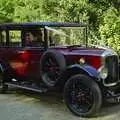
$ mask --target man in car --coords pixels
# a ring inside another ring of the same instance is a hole
[[[25,34],[25,39],[24,37],[25,43],[25,45],[28,46],[34,46],[32,47],[38,46],[36,47],[44,45],[43,44],[42,38],[42,34],[40,30],[38,31],[39,30],[35,30],[33,31],[27,31]]]

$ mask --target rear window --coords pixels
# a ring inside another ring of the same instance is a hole
[[[9,45],[13,47],[21,47],[21,42],[22,44],[21,39],[21,31],[18,31],[13,30],[9,31]]]

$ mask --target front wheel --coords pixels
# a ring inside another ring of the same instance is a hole
[[[79,74],[74,76],[73,76],[69,79],[68,80],[65,85],[64,90],[64,99],[67,106],[70,110],[70,111],[76,115],[84,117],[88,117],[91,116],[98,111],[102,104],[102,98],[101,91],[97,83],[94,81],[89,77],[85,75],[81,75]]]

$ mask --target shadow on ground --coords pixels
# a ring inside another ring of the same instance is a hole
[[[25,90],[21,90],[17,89],[13,88],[15,89],[10,89],[7,94],[11,94],[15,96],[16,96],[16,101],[20,99],[21,100],[24,102],[28,103],[32,103],[37,106],[42,105],[44,107],[50,108],[50,110],[54,110],[56,111],[57,109],[59,113],[60,111],[62,115],[62,112],[67,115],[73,116],[75,115],[71,114],[67,108],[64,103],[64,101],[62,97],[63,96],[57,93],[49,92],[42,94],[29,91]],[[119,119],[115,117],[117,114],[117,116],[120,115],[120,104],[106,104],[108,105],[104,105],[102,108],[94,117],[93,117],[89,119],[102,120],[100,119],[107,120],[109,118],[109,120],[112,119],[111,120],[115,118],[117,119]],[[22,100],[22,97],[18,97],[21,96],[25,96],[26,99],[25,99]],[[111,118],[111,116],[114,116],[114,117]],[[28,99],[26,98],[30,98],[32,99]],[[79,119],[79,117],[76,118]],[[107,119],[105,119],[106,117]]]

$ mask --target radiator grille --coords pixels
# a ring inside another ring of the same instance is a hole
[[[107,56],[105,59],[105,67],[108,68],[108,76],[105,80],[106,85],[107,84],[117,82],[119,79],[119,70],[118,61],[118,57],[114,55],[115,56]]]

